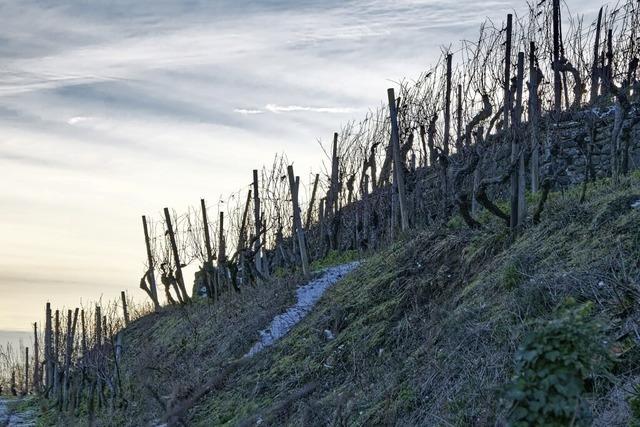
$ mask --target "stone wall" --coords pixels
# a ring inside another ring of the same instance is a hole
[[[611,176],[611,134],[614,123],[614,109],[610,108],[602,112],[595,110],[587,110],[574,114],[573,119],[566,118],[555,124],[541,124],[538,133],[540,149],[540,178],[557,172],[556,186],[566,186],[580,183],[584,181],[587,163],[586,149],[590,145],[592,166],[597,178]],[[629,170],[640,169],[640,107],[635,104],[623,125],[623,139],[629,139]],[[493,146],[482,160],[481,173],[483,177],[492,176],[504,171],[510,162],[510,145],[500,142],[500,135],[491,137]],[[591,145],[591,134],[588,123],[592,118],[598,118],[595,122],[595,143]],[[529,161],[527,163],[527,179],[530,179]],[[526,139],[530,138],[527,132]]]

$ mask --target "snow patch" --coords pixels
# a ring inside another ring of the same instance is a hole
[[[332,267],[324,270],[321,276],[305,285],[299,287],[296,292],[297,296],[297,301],[295,305],[287,309],[285,313],[275,316],[267,329],[259,331],[260,337],[259,341],[255,343],[249,351],[244,357],[251,357],[266,348],[272,345],[286,334],[301,320],[310,312],[313,307],[328,288],[337,282],[359,265],[359,261]]]
[[[636,209],[640,209],[640,199],[631,204],[631,207]]]
[[[14,413],[10,412],[7,406],[6,401],[0,398],[0,426],[15,427],[33,427],[36,425],[35,418],[35,413],[32,411],[21,413]]]

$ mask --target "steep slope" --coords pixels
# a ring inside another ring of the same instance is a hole
[[[530,330],[541,331],[551,321],[559,322],[570,307],[594,307],[586,322],[594,318],[607,323],[604,332],[619,354],[612,369],[615,377],[603,378],[605,366],[594,365],[584,380],[584,396],[591,412],[580,418],[604,425],[625,425],[629,414],[625,398],[633,388],[638,366],[637,304],[640,249],[640,209],[631,207],[640,199],[639,179],[635,177],[614,190],[605,182],[589,192],[585,203],[579,203],[578,190],[552,196],[541,224],[529,228],[512,244],[504,230],[489,220],[482,231],[470,231],[451,223],[447,229],[426,230],[407,238],[369,260],[345,281],[330,290],[314,312],[272,350],[260,355],[249,365],[231,376],[223,387],[208,396],[189,413],[189,422],[200,425],[223,424],[252,424],[261,419],[269,425],[487,425],[514,415],[506,398],[514,388],[507,386],[517,367],[514,357]],[[324,331],[329,330],[336,339],[328,340]],[[601,343],[595,333],[586,339]]]
[[[640,268],[640,176],[635,175],[614,188],[605,180],[589,189],[585,202],[579,203],[579,188],[551,195],[540,224],[529,226],[514,243],[502,225],[485,215],[481,230],[469,230],[456,218],[447,225],[415,232],[381,253],[372,255],[353,273],[326,292],[312,313],[275,345],[249,359],[240,359],[270,318],[292,302],[292,283],[256,290],[255,294],[222,306],[197,305],[173,310],[141,320],[125,331],[121,376],[128,401],[126,413],[99,420],[99,424],[147,425],[161,422],[165,413],[178,409],[186,425],[484,425],[530,419],[561,425],[566,416],[580,424],[627,425],[638,402],[634,389],[640,366],[638,311]]]

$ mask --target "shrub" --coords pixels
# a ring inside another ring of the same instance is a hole
[[[547,426],[586,425],[590,420],[590,410],[583,397],[586,392],[586,381],[596,375],[607,373],[612,361],[609,350],[605,345],[603,326],[591,317],[592,304],[588,303],[576,307],[563,309],[558,312],[555,318],[549,321],[539,321],[535,326],[533,332],[526,337],[517,352],[515,374],[507,390],[506,396],[510,407],[509,418],[512,426],[542,425]]]
[[[521,272],[517,262],[513,260],[504,267],[502,274],[502,282],[506,289],[512,290],[518,287],[525,279],[525,275]]]

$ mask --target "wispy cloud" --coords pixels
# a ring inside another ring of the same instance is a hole
[[[358,112],[361,109],[349,107],[316,107],[312,106],[290,105],[283,106],[275,104],[267,104],[264,108],[264,110],[260,109],[242,109],[236,108],[232,111],[244,115],[254,115],[261,114],[268,112],[279,114],[280,113],[303,112],[323,113],[336,114],[349,114]]]
[[[237,113],[244,115],[253,115],[260,114],[264,113],[264,111],[257,109],[243,109],[237,108],[233,110],[236,114]]]
[[[67,122],[70,125],[75,125],[88,121],[92,119],[91,117],[81,116],[76,116],[68,119]]]
[[[292,105],[282,106],[274,104],[267,104],[265,107],[266,110],[275,113],[300,112],[313,112],[320,113],[341,114],[354,113],[359,110],[355,108],[345,107],[316,107],[308,106]]]

